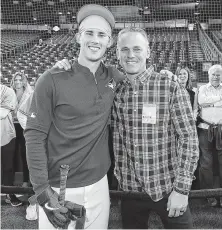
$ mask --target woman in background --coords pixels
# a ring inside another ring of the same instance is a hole
[[[0,124],[1,130],[1,184],[7,186],[13,186],[15,174],[14,166],[15,148],[15,136],[16,138],[15,128],[13,124],[12,113],[12,111],[16,108],[17,102],[16,96],[13,90],[10,88],[4,85],[0,84],[0,120],[1,126]],[[15,207],[15,206],[19,206],[23,203],[17,198],[15,194],[7,194],[6,197],[5,202],[10,204]]]
[[[196,97],[197,89],[192,86],[191,75],[190,71],[188,67],[178,67],[176,70],[175,75],[177,76],[177,80],[179,83],[181,85],[186,89],[190,97],[190,100],[193,111],[194,117],[194,119],[196,119],[197,113],[197,99]],[[193,189],[195,190],[200,188],[199,181],[199,163],[198,161],[198,165],[194,175],[197,178],[193,181],[191,189]]]
[[[32,87],[30,86],[26,77],[24,73],[20,72],[17,72],[13,77],[11,83],[11,87],[15,92],[17,98],[18,104],[14,112],[13,116],[16,133],[16,146],[15,148],[18,155],[18,151],[20,148],[21,152],[21,156],[23,168],[23,182],[22,186],[24,187],[28,187],[29,183],[29,172],[27,164],[26,156],[26,152],[25,139],[23,133],[23,129],[18,119],[18,114],[20,110],[20,109],[26,102],[32,93],[33,91]]]
[[[190,71],[188,67],[178,67],[176,70],[175,74],[177,77],[177,79],[180,85],[182,85],[187,91],[190,97],[190,101],[192,106],[192,109],[194,109],[194,102],[195,98],[196,88],[192,87],[192,84]]]

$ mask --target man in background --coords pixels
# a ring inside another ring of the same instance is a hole
[[[200,184],[201,189],[214,189],[214,169],[217,168],[219,169],[219,185],[222,189],[222,83],[222,66],[217,64],[210,67],[208,71],[209,79],[209,83],[201,86],[198,91],[198,100],[199,116],[197,119],[198,123],[198,132],[200,145],[200,166],[199,170]],[[208,202],[212,207],[217,206],[217,200],[214,198],[208,198]],[[222,197],[220,197],[220,205],[222,208]],[[215,163],[219,167],[214,167]]]

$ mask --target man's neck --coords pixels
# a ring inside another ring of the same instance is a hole
[[[220,85],[221,84],[217,85],[213,85],[211,84],[216,90]]]
[[[131,75],[127,74],[127,77],[130,81],[132,85],[134,85],[135,79],[138,75]]]
[[[130,81],[133,86],[135,82],[135,79],[145,71],[145,70],[141,72],[136,74],[130,74],[126,73],[127,77]]]
[[[78,59],[78,63],[81,65],[86,67],[89,68],[90,72],[91,72],[95,75],[96,72],[99,67],[99,66],[101,62],[101,60],[97,61],[98,62],[93,62],[83,59],[79,57]]]

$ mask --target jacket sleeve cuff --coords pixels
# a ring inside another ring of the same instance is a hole
[[[175,187],[174,186],[173,190],[180,194],[187,195],[189,195],[189,191],[181,190]]]
[[[54,194],[55,192],[49,185],[45,190],[41,191],[43,192],[41,193],[37,196],[37,200],[39,204],[40,206],[41,204],[41,206],[47,203]]]

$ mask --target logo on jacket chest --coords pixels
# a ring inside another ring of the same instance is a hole
[[[114,92],[115,92],[116,86],[117,85],[114,79],[112,78],[106,85],[106,87],[108,87]]]

